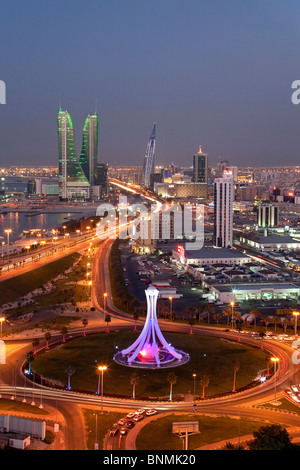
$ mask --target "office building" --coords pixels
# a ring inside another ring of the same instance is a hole
[[[97,114],[91,115],[89,114],[86,119],[83,130],[82,149],[80,157],[80,164],[84,172],[87,179],[92,186],[94,185],[97,177],[97,168],[98,146],[98,141],[99,119]]]
[[[214,184],[214,245],[217,247],[222,247],[224,248],[232,246],[233,240],[233,212],[234,190],[233,180],[232,175],[220,178],[216,178]]]
[[[58,114],[57,120],[58,130],[59,169],[59,195],[61,199],[84,199],[89,198],[90,190],[90,184],[84,172],[76,155],[75,138],[75,132],[70,114],[60,108]]]
[[[199,146],[199,148],[198,152],[194,155],[193,156],[193,181],[194,183],[198,183],[207,184],[208,178],[208,160],[207,155],[202,152],[201,146]]]
[[[146,152],[144,159],[143,174],[142,181],[143,185],[147,187],[150,185],[150,174],[155,173],[155,169],[156,147],[156,125],[154,124],[151,136],[150,136],[147,147]]]

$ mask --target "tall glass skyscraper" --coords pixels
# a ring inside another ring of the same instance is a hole
[[[145,186],[149,186],[150,182],[150,175],[155,172],[155,168],[156,146],[156,124],[154,124],[151,136],[150,137],[148,143],[144,160],[143,175],[142,181]]]
[[[89,114],[86,119],[84,125],[83,132],[82,149],[80,159],[80,164],[84,172],[87,179],[92,186],[96,184],[97,174],[98,141],[99,123],[99,119],[97,114],[91,115]]]
[[[208,162],[207,155],[202,152],[201,146],[200,145],[198,152],[194,155],[193,156],[193,182],[196,183],[203,183],[207,184],[208,180]]]
[[[75,136],[74,128],[70,114],[66,111],[63,111],[60,107],[57,118],[58,132],[59,167],[59,196],[63,199],[67,199],[71,197],[76,196],[85,198],[89,198],[89,189],[90,185],[76,155]]]

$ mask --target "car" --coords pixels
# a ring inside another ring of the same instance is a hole
[[[144,416],[142,415],[138,415],[133,418],[134,420],[134,421],[138,422],[144,419]]]
[[[126,427],[129,429],[133,428],[135,424],[133,421],[130,420],[126,422]]]
[[[128,414],[127,417],[128,419],[132,419],[135,415],[135,412],[132,412]]]
[[[126,435],[127,433],[127,428],[126,427],[122,427],[120,430],[120,434],[122,435]]]
[[[113,437],[117,435],[116,434],[118,433],[118,425],[116,422],[111,428],[109,432],[109,435]]]
[[[123,426],[125,425],[127,420],[125,419],[127,418],[123,418],[118,421],[118,425]]]
[[[147,411],[144,409],[140,409],[135,413],[139,415],[146,413],[145,412]]]
[[[300,392],[298,391],[300,391],[298,386],[294,385],[292,385],[291,388],[293,392],[298,393]]]
[[[147,410],[146,412],[146,416],[150,416],[154,415],[158,413],[157,410],[153,409],[154,410]]]

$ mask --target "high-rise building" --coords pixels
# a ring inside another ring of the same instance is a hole
[[[99,118],[97,114],[89,114],[86,119],[83,130],[82,149],[80,157],[80,164],[84,172],[87,179],[92,186],[96,184],[97,172],[98,145]]]
[[[279,224],[279,207],[275,205],[269,204],[263,204],[258,206],[257,211],[257,222],[258,226],[263,228],[268,227],[277,227]]]
[[[107,184],[108,168],[108,164],[106,163],[97,163],[96,168],[96,177],[95,182],[94,182],[96,186],[101,186],[101,191],[102,195],[107,193]]]
[[[207,184],[208,178],[208,160],[207,155],[202,152],[201,146],[199,146],[199,148],[198,152],[194,155],[193,156],[193,182],[196,183],[200,183]]]
[[[144,160],[143,174],[142,181],[144,185],[148,187],[150,183],[150,177],[151,173],[155,173],[155,168],[156,146],[156,124],[154,124],[153,128],[152,133],[149,139]]]
[[[233,245],[233,209],[234,193],[233,176],[226,176],[221,178],[216,178],[214,182],[214,245],[217,247],[228,247]]]
[[[74,128],[70,114],[60,108],[58,114],[57,120],[58,128],[58,139],[59,161],[59,196],[63,199],[75,198],[88,199],[90,192],[90,184],[84,172],[76,155],[75,138]]]

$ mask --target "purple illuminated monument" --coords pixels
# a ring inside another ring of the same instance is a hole
[[[145,292],[147,301],[147,315],[144,327],[140,335],[134,343],[129,347],[115,354],[114,359],[118,363],[130,367],[149,368],[172,367],[180,366],[189,361],[189,355],[182,351],[177,350],[166,341],[159,327],[157,317],[156,308],[159,291],[154,286],[150,286]]]

